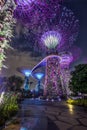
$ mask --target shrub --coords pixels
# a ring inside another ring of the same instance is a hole
[[[2,105],[1,103],[0,110],[0,115],[3,119],[8,120],[6,119],[10,119],[10,117],[14,116],[17,112],[19,108],[17,102],[17,96],[16,95],[8,94],[6,96],[5,94],[3,101],[4,99],[4,103]]]
[[[67,103],[74,105],[84,106],[87,107],[87,99],[80,99],[72,100],[74,99],[69,99],[68,98]]]

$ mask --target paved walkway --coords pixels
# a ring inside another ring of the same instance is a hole
[[[69,105],[64,102],[49,102],[47,101],[35,100],[26,99],[22,102],[21,107],[21,111],[19,113],[19,117],[21,117],[21,126],[20,130],[87,130],[87,110],[81,107],[77,107],[70,105]]]

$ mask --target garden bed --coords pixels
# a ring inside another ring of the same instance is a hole
[[[76,100],[72,99],[68,99],[67,102],[68,103],[74,105],[82,106],[87,107],[87,99],[74,99]]]

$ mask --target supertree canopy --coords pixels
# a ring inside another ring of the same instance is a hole
[[[79,22],[75,17],[73,12],[65,7],[62,7],[61,13],[58,15],[60,15],[59,19],[57,19],[57,21],[53,23],[55,25],[50,24],[51,26],[52,27],[48,27],[51,28],[49,32],[51,32],[51,30],[53,31],[57,31],[57,32],[59,35],[59,39],[62,39],[60,40],[60,44],[58,44],[58,45],[55,49],[59,51],[59,52],[64,51],[65,51],[69,48],[70,48],[73,43],[76,39],[78,35],[79,26]],[[51,41],[49,37],[49,45]],[[55,47],[55,40],[53,43]],[[41,49],[45,49],[47,48],[43,48]],[[49,30],[48,28],[46,29]],[[54,17],[56,18],[58,17]],[[43,35],[42,36],[43,38]],[[41,43],[40,44],[41,46]]]
[[[59,43],[60,45],[61,38],[60,34],[58,32],[54,31],[48,31],[50,32],[46,32],[46,33],[42,35],[41,39],[43,43],[46,47],[50,49],[54,49]]]
[[[24,5],[32,3],[32,2],[36,0],[14,0],[17,5]]]
[[[56,25],[55,23],[57,22],[58,25],[59,20],[59,16],[61,12],[63,7],[62,7],[58,4],[59,2],[60,1],[56,0],[55,1],[54,3],[53,0],[48,1],[34,0],[16,0],[17,6],[14,12],[14,17],[18,19],[21,23],[22,21],[22,24],[26,24],[26,25],[30,27],[28,28],[34,28],[38,26],[41,26],[45,24],[43,23],[49,24],[49,23],[53,24],[52,23]],[[55,19],[55,18],[57,18],[56,22]],[[38,27],[38,29],[41,28],[39,27]]]
[[[61,3],[59,2],[63,2],[63,0],[54,0],[56,1],[52,0],[14,0],[14,2],[18,5],[23,5],[30,4],[34,2],[35,4],[35,2],[48,4],[56,4],[54,5]],[[2,1],[3,1],[4,0],[2,0]]]
[[[42,48],[41,44],[42,44],[40,40],[42,35],[43,35],[47,32],[53,31],[57,31],[59,35],[60,35],[62,40],[61,39],[61,44],[58,45],[58,49],[56,46],[56,50],[61,51],[67,50],[73,43],[76,39],[78,35],[79,26],[79,22],[74,15],[74,13],[69,9],[68,9],[60,4],[61,0],[57,1],[59,0],[52,1],[54,0],[42,0],[44,1],[38,0],[28,0],[25,2],[21,0],[21,2],[18,1],[16,2],[17,4],[16,8],[14,12],[14,16],[17,20],[19,22],[30,30],[26,35],[30,34],[29,35],[33,34],[35,37],[34,42],[37,46],[38,42],[38,38],[40,42],[39,43],[38,48],[46,49],[47,48]],[[22,46],[23,48],[23,44],[19,46]],[[30,36],[29,38],[30,41]],[[28,44],[27,45],[28,47]]]
[[[68,87],[69,79],[70,81],[70,76],[69,67],[70,65],[73,61],[73,57],[71,53],[69,52],[63,52],[58,55],[50,55],[46,57],[38,64],[32,69],[32,73],[34,73],[37,68],[38,70],[38,66],[39,68],[45,66],[46,70],[45,68],[45,81],[44,92],[45,96],[47,94],[53,96],[64,94],[69,93]]]

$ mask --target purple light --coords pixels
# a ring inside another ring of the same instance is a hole
[[[67,52],[68,53],[65,52],[63,53],[61,53],[60,56],[60,65],[65,66],[63,65],[68,65],[73,61],[73,57],[71,53]]]
[[[36,0],[14,0],[14,2],[18,5],[26,5],[31,3],[35,1]]]
[[[45,0],[43,2],[38,0],[36,3],[35,0],[31,6],[30,4],[26,6],[22,5],[21,6],[17,6],[14,12],[14,17],[20,22],[28,28],[32,30],[32,32],[35,36],[35,41],[36,47],[38,43],[38,39],[40,41],[38,47],[41,51],[41,49],[47,51],[48,51],[48,48],[45,47],[43,43],[42,45],[41,37],[46,33],[44,32],[54,31],[58,32],[61,37],[60,43],[57,45],[55,50],[60,51],[58,52],[64,51],[71,47],[71,46],[76,39],[78,35],[79,27],[79,22],[74,15],[74,13],[69,9],[60,5],[58,0],[54,0],[56,1],[54,3],[53,0],[51,0],[48,2]]]

